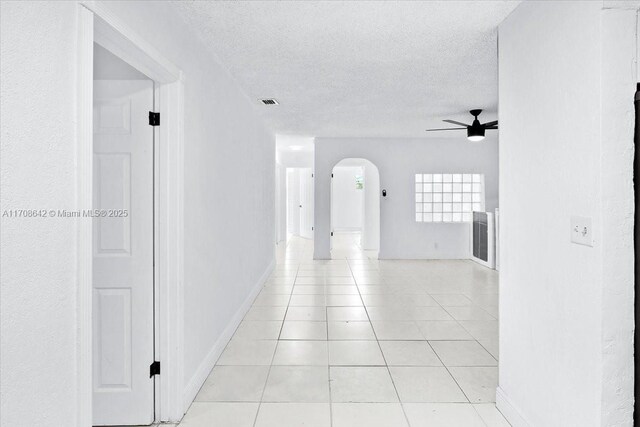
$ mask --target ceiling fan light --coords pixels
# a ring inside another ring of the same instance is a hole
[[[468,140],[472,142],[477,142],[482,141],[485,137],[485,129],[481,126],[476,126],[474,121],[473,125],[468,127],[467,130]]]

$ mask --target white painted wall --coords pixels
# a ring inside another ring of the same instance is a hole
[[[500,157],[500,269],[500,364],[498,406],[514,426],[630,426],[633,400],[632,332],[633,328],[633,196],[632,179],[636,22],[636,10],[602,9],[602,2],[523,2],[499,28]],[[570,215],[592,217],[594,247],[580,246],[570,243]]]
[[[286,241],[287,225],[287,211],[286,188],[286,168],[282,166],[279,162],[276,162],[276,194],[275,192],[276,200],[276,242],[278,245]]]
[[[315,225],[314,258],[319,259],[330,259],[329,245],[330,231],[330,172],[338,162],[346,158],[362,158],[370,161],[378,168],[380,179],[380,189],[387,189],[387,197],[380,200],[380,259],[457,259],[468,258],[469,248],[469,234],[468,223],[415,223],[415,173],[442,172],[476,172],[485,174],[486,207],[490,210],[497,208],[498,192],[498,178],[497,135],[489,134],[484,143],[470,144],[462,134],[459,138],[394,139],[390,138],[316,138],[315,145]]]
[[[28,426],[72,425],[77,416],[76,363],[76,256],[75,247],[76,227],[73,220],[46,218],[17,219],[1,218],[0,261],[1,266],[0,333],[0,426]],[[0,142],[0,189],[2,210],[17,209],[73,209],[75,202],[75,112],[74,108],[76,51],[75,4],[68,2],[0,2]]]
[[[331,202],[332,222],[332,231],[361,231],[363,226],[364,194],[364,189],[360,190],[356,189],[356,175],[363,176],[363,171],[362,167],[350,167],[336,166],[333,170],[333,176]]]
[[[275,138],[263,125],[251,103],[206,48],[177,17],[171,4],[164,2],[104,2],[110,9],[185,73],[185,169],[184,361],[185,401],[193,397],[224,346],[230,323],[237,319],[243,303],[274,262],[275,163],[264,159],[274,159]],[[1,2],[1,95],[2,150],[1,159],[2,209],[31,208],[73,209],[75,205],[75,176],[76,6],[75,2]],[[76,307],[75,222],[59,219],[2,220],[1,384],[2,400],[0,409],[2,425],[74,425],[76,417]]]

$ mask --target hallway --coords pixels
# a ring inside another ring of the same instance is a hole
[[[494,405],[497,381],[498,273],[467,261],[380,261],[371,259],[356,245],[357,235],[339,235],[334,242],[333,261],[312,261],[312,241],[295,237],[278,254],[278,264],[212,371],[180,425],[186,427],[222,426],[229,427],[329,427],[509,426]]]
[[[640,0],[592,1],[457,0],[443,1],[296,1],[0,0],[0,426],[377,427],[631,427],[640,424],[640,281],[637,277],[640,249]]]

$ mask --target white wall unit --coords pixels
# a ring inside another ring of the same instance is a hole
[[[495,221],[493,213],[487,212],[474,212],[472,214],[472,221],[469,225],[470,233],[470,259],[491,269],[495,269],[495,259],[496,255],[495,248]]]
[[[630,3],[588,2],[523,2],[499,27],[500,161],[500,353],[498,406],[514,426],[632,426],[633,401],[633,188],[632,184],[634,97],[636,81],[636,6]],[[592,218],[594,247],[571,244],[570,217],[574,215]]]
[[[489,134],[483,143],[470,144],[463,135],[458,138],[391,139],[387,138],[315,138],[315,227],[314,258],[319,259],[330,259],[329,241],[330,237],[330,201],[331,171],[338,162],[346,158],[356,158],[367,159],[378,168],[381,190],[386,189],[387,197],[380,197],[380,259],[469,259],[469,242],[468,223],[415,223],[415,173],[453,173],[475,172],[485,174],[485,196],[486,210],[496,209],[498,196],[497,138],[496,134]]]

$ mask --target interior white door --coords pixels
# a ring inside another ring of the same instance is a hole
[[[286,185],[287,189],[287,232],[294,235],[300,235],[300,189],[299,170],[295,168],[287,168],[286,172],[287,180]]]
[[[300,186],[300,236],[311,239],[313,238],[313,201],[314,193],[312,172],[310,168],[299,168]]]
[[[153,310],[153,128],[148,122],[148,112],[153,110],[153,82],[149,80],[95,80],[94,85],[94,210],[100,210],[101,216],[93,220],[93,425],[134,425],[149,424],[154,421],[154,382],[149,369],[154,357]]]

